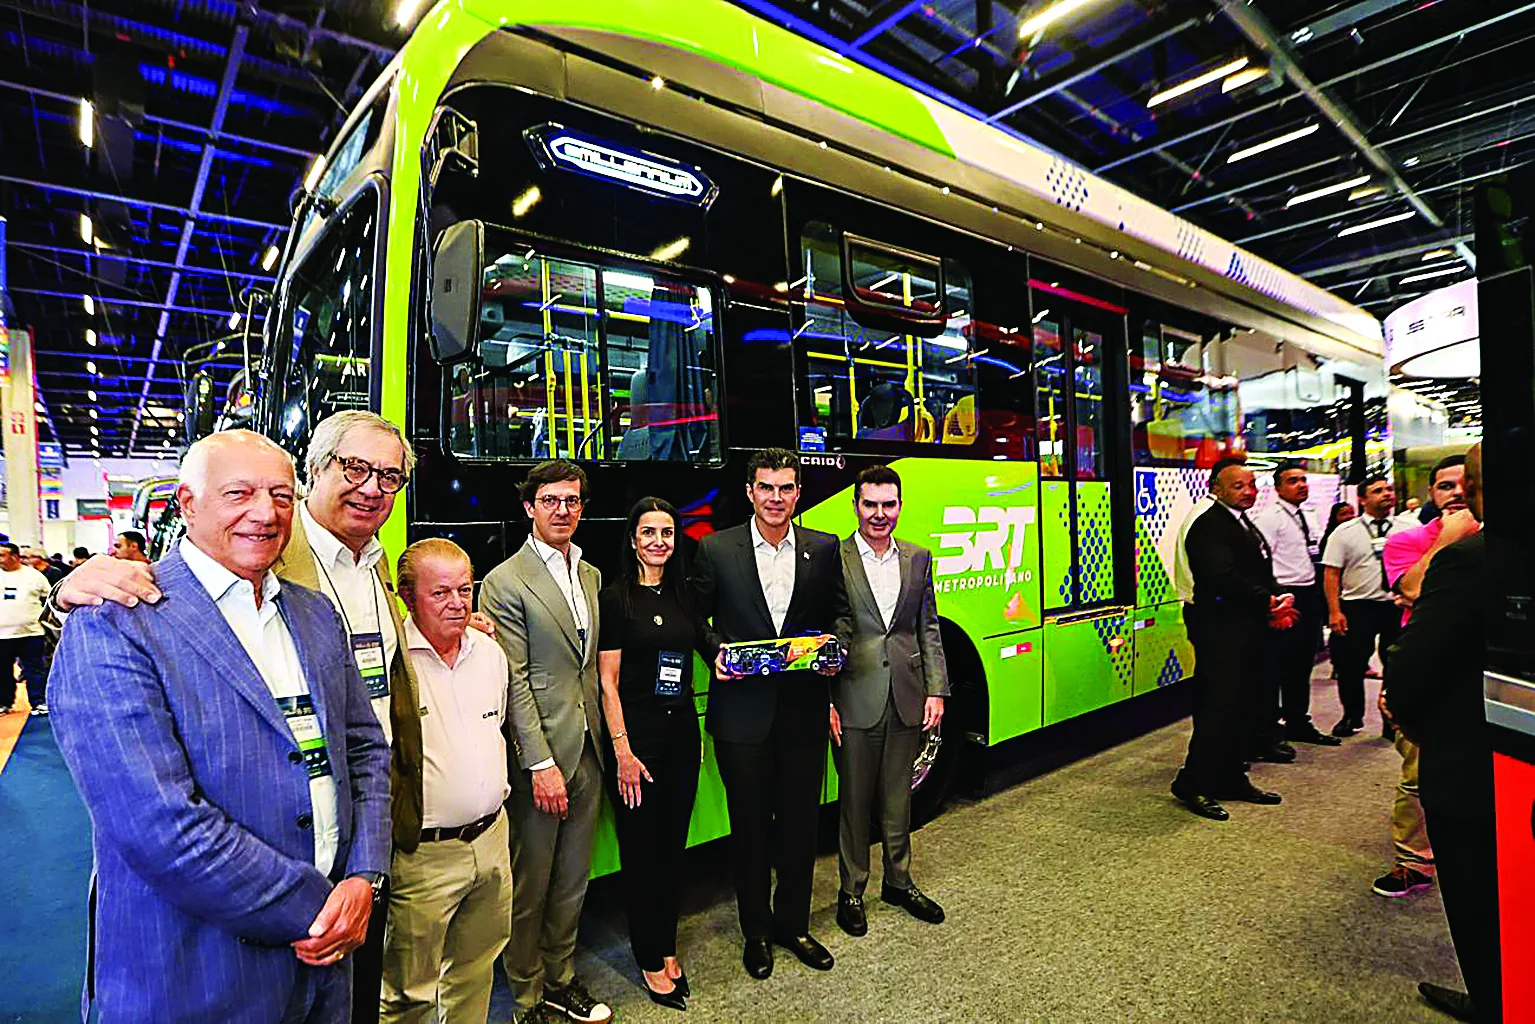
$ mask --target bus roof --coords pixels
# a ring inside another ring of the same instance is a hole
[[[527,28],[590,45],[607,41],[623,52],[648,54],[659,62],[668,50],[690,55],[828,108],[916,146],[942,160],[951,160],[1032,197],[1064,226],[1113,245],[1115,238],[1153,248],[1162,267],[1135,264],[1163,275],[1196,268],[1217,279],[1221,290],[1238,299],[1263,297],[1331,327],[1325,332],[1363,355],[1382,353],[1381,323],[1368,312],[1025,139],[928,96],[724,0],[443,0],[423,20],[396,60],[444,60],[432,28],[439,19],[445,24],[457,7],[492,26]]]

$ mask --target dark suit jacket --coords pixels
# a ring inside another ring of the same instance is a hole
[[[948,696],[949,690],[931,571],[931,552],[917,545],[896,539],[901,586],[889,627],[883,622],[855,538],[850,537],[841,541],[840,552],[853,618],[853,633],[842,638],[849,648],[848,662],[832,685],[832,698],[845,728],[866,729],[877,725],[892,695],[901,721],[907,726],[920,726],[927,696]]]
[[[758,576],[749,523],[707,535],[699,545],[694,574],[696,612],[710,622],[706,636],[706,651],[711,667],[721,643],[797,636],[812,633],[833,633],[844,639],[851,635],[851,619],[836,536],[794,525],[796,578],[782,633],[775,631]],[[826,735],[829,703],[827,678],[809,670],[735,680],[712,679],[705,725],[717,739],[738,743],[764,743],[776,725],[810,737]]]
[[[1390,655],[1388,706],[1404,730],[1420,744],[1420,793],[1429,813],[1491,820],[1493,809],[1493,777],[1491,739],[1485,719],[1482,678],[1486,652],[1484,595],[1487,587],[1485,540],[1480,532],[1438,552],[1430,564],[1410,620]]]
[[[1200,615],[1218,619],[1266,622],[1272,597],[1279,593],[1269,557],[1228,508],[1215,501],[1191,525],[1185,539],[1185,547],[1194,584],[1194,606]]]

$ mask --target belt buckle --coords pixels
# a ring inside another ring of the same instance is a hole
[[[471,842],[486,831],[494,822],[496,816],[492,815],[477,822],[473,822],[463,827],[460,837],[466,843]]]

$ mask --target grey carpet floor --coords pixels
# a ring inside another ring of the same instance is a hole
[[[831,973],[812,972],[780,949],[772,978],[754,982],[740,967],[741,945],[723,852],[696,859],[678,941],[694,992],[685,1015],[651,1004],[638,984],[614,884],[598,883],[587,906],[578,970],[594,994],[612,1004],[622,1022],[849,1021],[922,1024],[973,1022],[1234,1022],[1445,1021],[1415,994],[1419,979],[1461,985],[1436,888],[1396,901],[1373,896],[1369,883],[1391,864],[1388,820],[1400,763],[1372,709],[1365,732],[1337,748],[1302,746],[1297,764],[1258,766],[1253,779],[1286,798],[1280,808],[1231,804],[1232,821],[1218,824],[1193,817],[1171,798],[1167,788],[1186,747],[1190,722],[1181,721],[978,801],[959,803],[914,836],[914,878],[948,910],[948,922],[935,928],[871,899],[869,935],[857,940],[835,925],[836,857],[818,860],[812,929],[838,959]],[[1314,683],[1316,719],[1325,729],[1339,718],[1335,690],[1321,677]],[[491,1020],[506,1020],[504,987]]]

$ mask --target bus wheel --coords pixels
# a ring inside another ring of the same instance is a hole
[[[957,777],[962,743],[962,734],[957,720],[951,720],[947,716],[938,729],[922,733],[924,742],[913,764],[911,825],[916,828],[932,820],[942,811]]]

